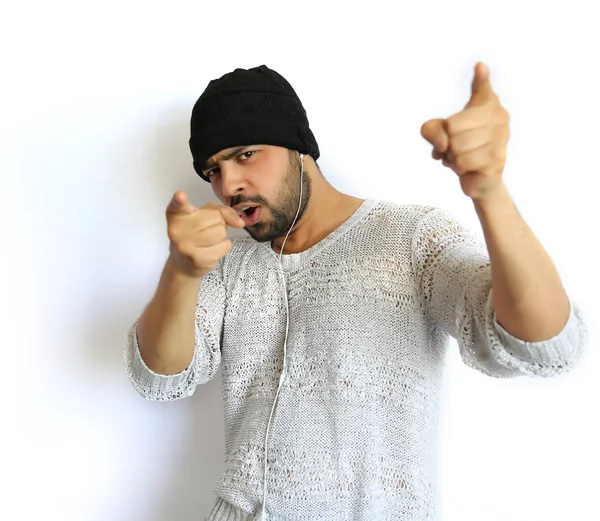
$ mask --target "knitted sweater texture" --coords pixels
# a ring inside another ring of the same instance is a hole
[[[435,207],[366,200],[348,220],[312,248],[300,253],[281,256],[289,304],[289,327],[285,375],[268,431],[267,509],[270,521],[431,521],[437,518],[436,463],[439,402],[445,356],[450,337],[456,339],[463,362],[471,368],[491,377],[552,376],[572,369],[581,356],[587,331],[578,307],[572,302],[568,321],[558,336],[542,342],[525,342],[509,334],[497,321],[492,301],[490,261],[484,243],[446,211]],[[159,375],[150,370],[141,358],[136,334],[137,320],[129,330],[124,353],[127,373],[135,389],[147,399],[165,401],[187,398],[221,368],[225,425],[224,471],[213,487],[218,500],[207,516],[208,521],[250,520],[262,504],[266,429],[283,365],[286,308],[280,266],[269,245],[245,236],[235,240],[233,248],[200,283],[196,316],[194,359],[186,370],[176,375]]]

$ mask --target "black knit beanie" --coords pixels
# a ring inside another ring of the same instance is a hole
[[[236,146],[247,146],[257,144],[267,144],[285,147],[312,156],[316,161],[320,154],[317,142],[310,128],[305,109],[293,88],[285,78],[265,65],[245,70],[239,68],[217,79],[211,81],[193,107],[190,126],[191,134],[189,144],[193,159],[194,170],[204,179],[210,182],[207,176],[202,173],[202,169],[208,158],[222,150]]]

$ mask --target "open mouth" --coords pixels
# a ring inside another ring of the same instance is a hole
[[[257,223],[260,218],[261,208],[259,205],[254,207],[243,207],[238,211],[238,215],[243,219],[246,226],[251,226]]]

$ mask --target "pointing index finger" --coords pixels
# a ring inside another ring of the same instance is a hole
[[[184,191],[178,190],[173,196],[170,202],[167,211],[173,214],[181,214],[179,215],[189,214],[195,211],[196,209],[189,201]]]
[[[482,104],[494,98],[495,94],[490,82],[490,75],[489,70],[485,64],[478,62],[475,67],[474,75],[471,86],[471,97],[467,106],[473,106]]]

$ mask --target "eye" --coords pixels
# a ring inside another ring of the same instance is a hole
[[[247,154],[253,154],[257,151],[248,151],[244,152],[239,156],[237,156],[241,158],[242,157],[246,155]]]
[[[251,150],[253,151],[246,151],[239,155],[237,159],[242,159],[240,158],[244,157],[248,159],[253,156],[246,156],[246,154],[254,154],[258,151],[255,150]],[[220,168],[216,167],[206,172],[206,174],[205,175],[210,178],[211,177],[216,174],[219,169]]]

